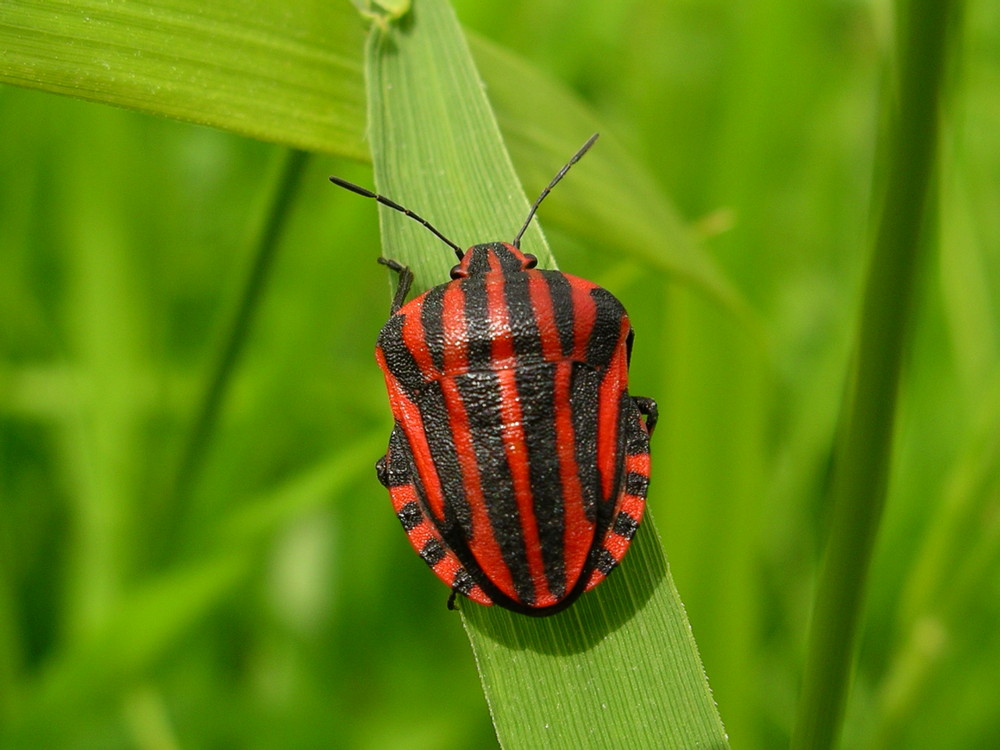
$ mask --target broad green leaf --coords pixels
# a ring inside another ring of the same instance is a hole
[[[57,4],[46,0],[10,0],[0,6],[0,81],[130,108],[162,116],[204,124],[291,147],[367,160],[362,72],[363,16],[377,16],[380,26],[406,11],[406,3],[364,2],[361,14],[349,2],[312,0],[289,4],[265,2],[170,0],[109,4],[88,0]],[[648,173],[614,138],[587,107],[569,91],[522,60],[481,38],[474,37],[472,47],[520,178],[535,192],[548,182],[554,165],[560,165],[592,132],[604,132],[601,144],[546,203],[547,220],[585,239],[598,242],[694,286],[749,321],[745,305],[707,255],[693,241],[670,204]],[[462,164],[466,171],[482,171],[472,152]],[[505,237],[515,231],[508,222],[493,229]]]
[[[681,603],[674,589],[652,519],[648,516],[621,570],[565,612],[542,621],[463,601],[461,608],[501,744],[510,748],[556,747],[719,748],[728,746]],[[448,5],[442,0],[419,0],[412,13],[386,32],[374,28],[368,46],[369,126],[377,189],[420,212],[455,242],[466,245],[492,239],[511,239],[527,213],[528,205],[479,82],[466,42]],[[455,262],[450,250],[422,227],[390,209],[380,208],[384,254],[416,268],[421,288],[447,279],[447,267]],[[522,244],[547,266],[552,258],[537,223]],[[586,178],[589,153],[559,187]],[[571,148],[548,169],[553,173],[572,152]]]
[[[309,2],[275,3],[268,0],[160,0],[141,2],[6,0],[0,7],[0,81],[69,95],[225,129],[243,135],[313,151],[331,152],[363,160],[368,154],[363,142],[363,101],[361,67],[363,28],[357,12],[348,2]]]

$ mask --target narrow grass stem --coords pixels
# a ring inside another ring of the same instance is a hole
[[[289,150],[280,168],[274,194],[258,239],[249,271],[231,320],[222,338],[217,357],[205,382],[174,478],[170,495],[175,516],[182,520],[191,494],[202,468],[206,449],[217,424],[220,411],[246,343],[247,337],[262,299],[278,248],[281,235],[287,222],[308,156],[307,151]]]
[[[887,489],[899,382],[904,353],[913,330],[913,303],[926,245],[927,209],[932,190],[938,140],[940,106],[951,26],[958,0],[910,0],[899,5],[894,103],[886,131],[884,183],[876,223],[856,340],[850,391],[838,447],[832,501],[831,528],[813,610],[802,691],[791,745],[794,750],[833,748],[839,736],[872,552],[882,514]]]

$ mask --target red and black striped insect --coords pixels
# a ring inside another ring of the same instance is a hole
[[[483,605],[497,604],[520,613],[541,617],[561,611],[605,578],[624,556],[643,515],[649,476],[649,438],[658,417],[653,399],[630,396],[626,386],[634,333],[621,302],[599,285],[562,272],[536,268],[537,258],[520,250],[520,241],[543,198],[595,141],[596,133],[564,166],[536,200],[513,242],[488,242],[463,250],[420,216],[385,197],[334,177],[332,182],[403,213],[423,225],[454,250],[460,261],[451,271],[451,279],[403,304],[414,275],[394,260],[379,259],[400,276],[389,319],[377,338],[376,359],[383,370],[395,423],[385,456],[376,463],[377,473],[414,548],[452,592],[451,607],[457,592]]]

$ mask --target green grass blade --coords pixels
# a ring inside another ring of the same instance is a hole
[[[939,112],[952,17],[960,3],[935,0],[913,0],[900,6],[897,58],[898,72],[897,101],[886,134],[886,183],[878,217],[861,310],[849,399],[838,449],[833,488],[832,521],[826,556],[818,584],[805,667],[804,682],[792,739],[793,749],[833,748],[839,735],[870,562],[887,490],[897,395],[904,352],[913,332],[915,290],[927,240],[923,236],[938,144]]]
[[[727,739],[709,689],[685,613],[669,573],[651,517],[647,517],[618,573],[563,613],[537,621],[497,608],[488,609],[466,602],[462,610],[498,735],[505,747],[608,748],[624,743],[633,748],[728,748]]]
[[[368,154],[362,139],[363,97],[360,56],[363,37],[356,10],[347,2],[274,3],[267,0],[160,0],[156,2],[110,4],[96,0],[55,3],[44,0],[6,0],[0,7],[0,81],[136,109],[176,119],[209,125],[244,135],[311,151],[326,151],[364,160]]]
[[[506,747],[653,747],[658,748],[727,747],[727,740],[712,699],[681,604],[674,590],[652,520],[648,517],[621,571],[570,609],[543,622],[465,603],[462,609],[500,741]],[[418,212],[459,245],[513,237],[528,208],[454,16],[443,0],[423,0],[387,34],[374,29],[368,47],[369,122],[376,186],[380,191]],[[384,254],[415,268],[418,289],[440,283],[456,260],[449,249],[420,226],[389,209],[380,209]],[[549,266],[552,258],[538,225],[533,225],[522,245]],[[587,179],[589,153],[561,186]],[[551,174],[570,155],[571,150],[543,170]],[[581,127],[580,143],[589,133]]]
[[[256,235],[256,243],[247,276],[242,287],[232,319],[220,340],[217,358],[207,376],[194,411],[194,417],[182,451],[168,496],[173,509],[172,522],[182,526],[187,519],[192,495],[223,406],[251,330],[254,319],[261,305],[280,245],[282,235],[293,207],[308,158],[307,152],[292,150],[285,154],[275,184],[274,191],[262,228]]]

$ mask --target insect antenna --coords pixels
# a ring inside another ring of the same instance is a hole
[[[386,197],[337,177],[331,176],[330,181],[339,186],[345,188],[362,196],[373,199],[379,203],[400,212],[419,223],[452,248],[461,261],[464,254],[463,249],[446,237],[428,221],[417,214]]]
[[[514,247],[520,249],[520,244],[523,234],[527,229],[539,206],[543,200],[568,171],[590,148],[600,135],[595,132],[576,153],[559,171],[535,201],[531,207],[528,215],[523,225],[517,234],[512,244]]]

